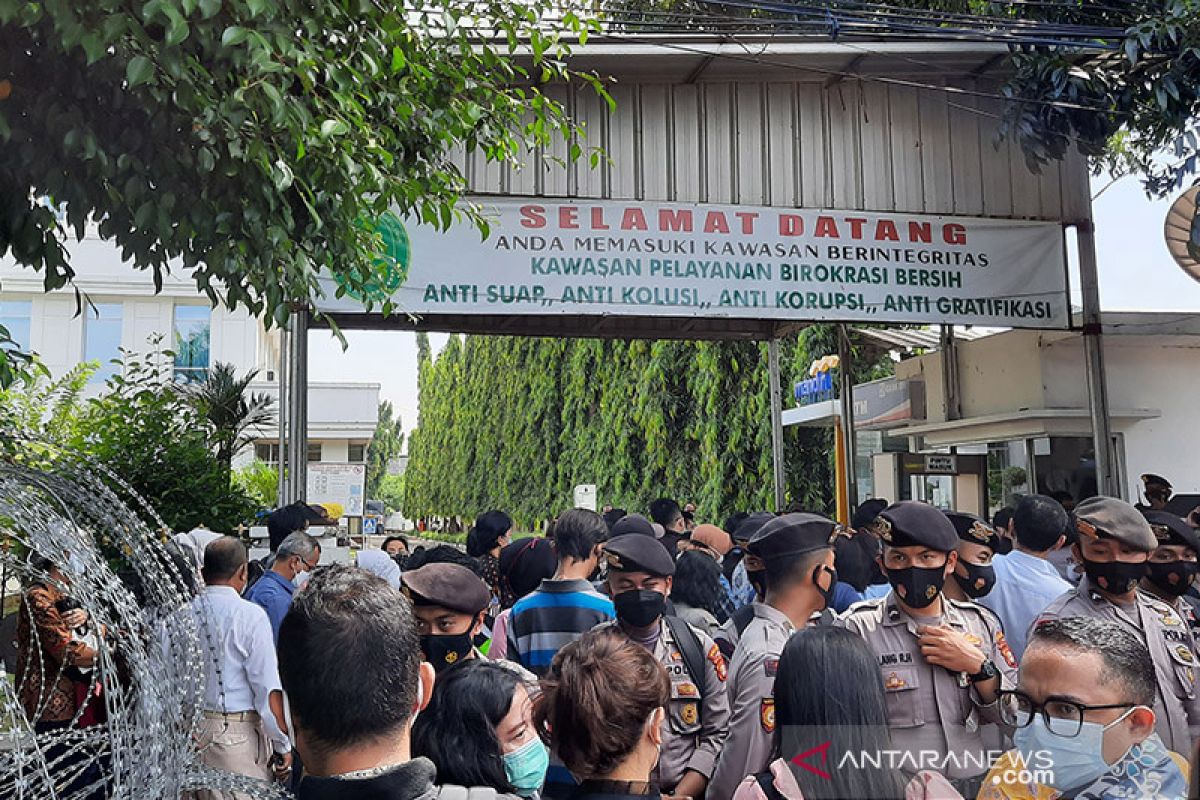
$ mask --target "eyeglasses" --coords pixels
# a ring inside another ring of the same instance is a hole
[[[1052,698],[1041,704],[1034,703],[1027,695],[1015,690],[1000,690],[999,695],[1000,714],[1003,724],[1017,728],[1023,728],[1031,724],[1036,713],[1041,713],[1048,731],[1064,738],[1073,738],[1081,732],[1084,721],[1084,713],[1090,711],[1133,708],[1140,704],[1134,703],[1126,703],[1095,705],[1082,704],[1067,700]]]
[[[319,566],[319,558],[317,563],[310,564],[307,560],[302,557],[297,556],[299,557],[304,569],[301,571],[311,572]]]

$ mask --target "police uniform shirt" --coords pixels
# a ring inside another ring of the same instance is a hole
[[[833,623],[863,636],[878,657],[894,747],[907,753],[899,765],[907,775],[929,767],[954,779],[970,778],[985,774],[989,767],[985,752],[989,746],[980,728],[1000,722],[998,703],[985,704],[965,673],[955,673],[927,662],[920,651],[918,628],[934,623],[964,633],[997,668],[1002,688],[1012,688],[1016,682],[1017,665],[995,615],[974,603],[942,597],[943,611],[941,618],[914,618],[898,607],[893,594],[884,598],[856,603]],[[922,763],[922,753],[937,752],[940,758],[936,764]]]
[[[1171,606],[1141,591],[1137,592],[1137,603],[1129,607],[1118,606],[1093,589],[1086,576],[1079,588],[1067,592],[1049,605],[1037,620],[1082,616],[1116,621],[1139,636],[1149,649],[1155,665],[1157,688],[1154,710],[1157,718],[1156,731],[1169,749],[1186,756],[1191,753],[1191,740],[1200,735],[1200,703],[1197,699],[1196,674],[1197,663],[1194,638],[1187,625]]]
[[[762,603],[754,603],[754,617],[742,633],[729,667],[728,693],[731,710],[729,733],[707,793],[710,798],[731,798],[744,777],[765,770],[770,760],[775,723],[773,691],[778,662],[783,649],[795,628],[787,616],[773,607]]]
[[[692,626],[704,655],[704,686],[698,686],[694,683],[670,627],[664,623],[661,627],[661,634],[653,650],[653,655],[664,667],[670,680],[671,689],[666,721],[662,729],[663,738],[659,760],[651,780],[665,791],[673,789],[689,769],[710,779],[726,739],[730,716],[729,698],[726,691],[727,665],[716,644],[709,636]],[[598,627],[618,625],[613,621]]]

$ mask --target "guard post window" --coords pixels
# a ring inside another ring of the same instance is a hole
[[[206,378],[209,365],[210,347],[211,310],[208,306],[190,305],[176,305],[174,309],[174,318],[173,343],[175,355],[174,362],[174,374],[177,381],[186,383],[202,381]]]
[[[112,363],[119,358],[122,335],[122,303],[96,303],[85,307],[84,336],[84,360],[98,362],[99,366],[90,378],[92,382],[104,382],[117,371],[118,364]]]

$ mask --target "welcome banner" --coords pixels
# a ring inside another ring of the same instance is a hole
[[[614,315],[888,323],[946,323],[1035,328],[1068,328],[1069,310],[1062,230],[1057,223],[763,207],[526,198],[477,198],[492,226],[485,240],[470,223],[455,223],[447,232],[389,215],[379,223],[386,250],[376,302],[389,296],[403,314]],[[360,298],[334,296],[336,286],[329,283],[320,311],[342,313],[364,310]]]

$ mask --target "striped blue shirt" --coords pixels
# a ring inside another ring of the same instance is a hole
[[[592,584],[583,579],[556,580],[546,578],[536,590],[520,600],[513,606],[508,625],[508,642],[507,656],[540,677],[546,674],[554,656],[559,650],[599,624],[615,619],[615,609],[610,598],[594,590]]]

